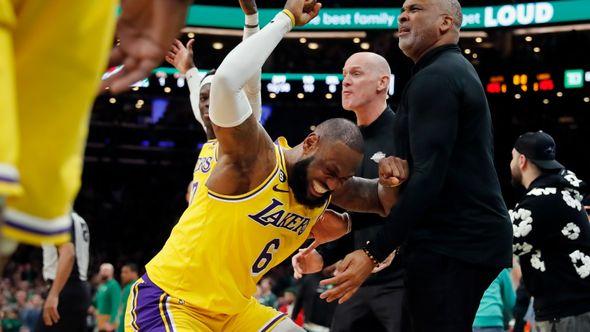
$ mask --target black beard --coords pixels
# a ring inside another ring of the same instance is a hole
[[[522,184],[522,176],[520,176],[518,177],[512,174],[511,175],[511,184],[513,188],[519,189],[523,189],[524,187]]]
[[[520,189],[524,188],[521,182],[513,177],[512,177],[510,182],[513,188]]]
[[[307,174],[309,165],[313,160],[313,156],[299,161],[294,164],[291,174],[288,177],[288,184],[292,191],[297,202],[310,208],[315,208],[323,206],[329,198],[330,194],[329,192],[318,198],[312,198],[308,197],[308,181]]]

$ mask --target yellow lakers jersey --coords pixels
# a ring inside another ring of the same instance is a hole
[[[193,200],[182,216],[163,248],[146,266],[147,274],[152,281],[170,295],[178,298],[190,305],[211,313],[232,315],[241,312],[255,292],[257,283],[266,272],[287,258],[304,243],[317,219],[323,212],[327,204],[319,208],[309,208],[298,203],[289,188],[283,149],[279,144],[275,146],[276,165],[270,175],[254,190],[239,196],[225,196],[207,189],[205,183],[215,166],[215,143],[212,150],[202,152],[200,158],[212,157],[210,166],[197,167],[194,178],[198,181]],[[286,140],[279,140],[280,145]]]
[[[211,139],[206,142],[201,149],[194,169],[189,204],[192,203],[194,195],[200,184],[205,183],[211,171],[217,162],[217,151],[218,141],[215,139]]]

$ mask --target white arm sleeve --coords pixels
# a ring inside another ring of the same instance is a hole
[[[253,113],[258,123],[261,118],[261,68],[247,81],[243,89],[247,97]],[[244,29],[243,40],[245,40],[256,33],[260,30],[259,23],[258,13],[254,14],[245,16],[245,25]]]
[[[214,76],[211,87],[210,104],[210,118],[213,123],[221,127],[234,127],[240,125],[253,113],[245,94],[242,90],[247,80],[254,76],[287,32],[291,30],[291,20],[287,14],[281,12],[266,26],[256,34],[242,42],[227,55]]]
[[[189,90],[189,97],[193,113],[196,119],[203,127],[206,131],[203,121],[201,117],[199,106],[200,94],[200,83],[202,79],[201,75],[199,73],[197,67],[192,67],[194,68],[189,69],[185,74],[186,79]]]

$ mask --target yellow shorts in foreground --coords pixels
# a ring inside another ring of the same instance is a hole
[[[288,319],[286,315],[268,307],[262,305],[252,298],[242,312],[236,315],[223,315],[211,313],[191,306],[180,299],[168,295],[144,275],[133,286],[128,299],[125,317],[125,332],[144,331],[191,332],[212,331],[271,331],[284,320]]]
[[[105,68],[109,49],[112,45],[116,12],[116,0],[91,0],[79,1],[57,0],[0,0],[0,92],[0,159],[0,196],[7,197],[7,205],[4,217],[3,235],[28,244],[59,243],[68,241],[71,222],[68,216],[79,187],[90,111],[100,83],[100,77]]]

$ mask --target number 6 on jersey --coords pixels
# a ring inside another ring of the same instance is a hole
[[[270,263],[272,259],[272,255],[277,251],[280,245],[280,239],[276,238],[266,244],[266,245],[254,263],[252,267],[252,275],[256,276],[262,272]]]

